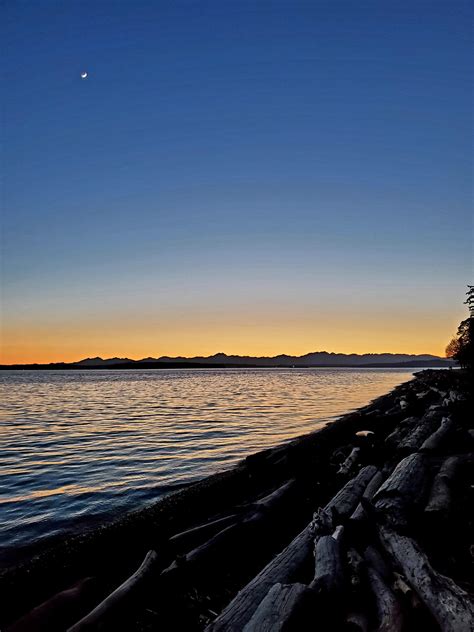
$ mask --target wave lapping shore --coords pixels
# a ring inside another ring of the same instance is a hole
[[[209,632],[243,632],[323,629],[340,630],[411,630],[471,632],[474,624],[472,535],[473,531],[474,429],[470,375],[458,370],[425,371],[368,405],[308,435],[248,457],[234,469],[203,480],[161,500],[157,504],[89,533],[69,540],[0,575],[0,593],[3,599],[2,630],[13,632],[40,630],[205,630]]]

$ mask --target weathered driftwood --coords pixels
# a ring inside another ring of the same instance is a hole
[[[398,450],[405,453],[414,452],[420,448],[423,443],[435,430],[439,425],[442,418],[442,414],[438,409],[428,411],[414,427],[398,444]]]
[[[370,430],[360,430],[355,433],[355,437],[360,440],[368,439],[372,439],[375,435],[374,431]]]
[[[425,515],[430,519],[445,519],[449,517],[452,501],[452,486],[456,476],[457,470],[460,460],[458,456],[453,456],[444,461],[438,473],[435,477],[430,491],[428,501],[425,510]]]
[[[96,580],[90,577],[82,580],[65,590],[61,591],[32,610],[7,628],[4,632],[51,632],[64,630],[92,607],[96,591]]]
[[[360,447],[354,447],[349,455],[341,465],[337,473],[338,475],[347,476],[353,469],[359,457],[361,449]]]
[[[312,522],[279,554],[265,566],[263,570],[244,587],[214,621],[205,629],[211,632],[240,632],[252,616],[258,606],[271,587],[277,583],[293,583],[297,578],[299,573],[305,566],[310,558],[315,534],[321,528],[319,518],[316,523]],[[333,525],[333,515],[348,517],[355,507],[366,486],[378,469],[373,466],[367,466],[359,472],[357,476],[347,483],[326,506],[323,511],[326,529],[328,524]]]
[[[377,471],[365,489],[362,498],[366,501],[371,501],[378,490],[382,484],[385,477],[381,471]],[[350,521],[354,523],[360,523],[366,519],[366,512],[361,502],[360,502],[350,517]]]
[[[318,611],[317,618],[319,625],[325,627],[330,624],[336,628],[343,613],[339,605],[346,595],[348,583],[345,571],[343,556],[344,526],[339,525],[332,535],[316,536],[314,553],[315,563],[315,570],[314,577],[309,586],[314,593]],[[335,605],[339,606],[337,611],[333,610]]]
[[[386,583],[390,583],[392,573],[388,565],[378,550],[374,546],[370,545],[365,548],[364,554],[364,558],[367,564],[371,566]]]
[[[341,446],[332,452],[330,458],[330,462],[331,466],[335,467],[339,467],[344,461],[347,457],[347,446]]]
[[[268,591],[275,583],[289,583],[296,579],[299,570],[304,567],[311,555],[314,534],[311,522],[301,533],[248,584],[238,593],[234,599],[206,629],[210,631],[216,631],[240,632],[249,620]]]
[[[407,597],[409,597],[413,594],[413,590],[404,580],[403,576],[396,572],[394,572],[394,580],[392,584],[394,591],[399,593]]]
[[[443,400],[443,406],[447,407],[454,403],[458,401],[462,401],[463,399],[463,395],[457,391],[451,390]]]
[[[347,632],[368,632],[369,628],[369,621],[366,613],[358,611],[354,611],[348,613],[345,618],[343,629]]]
[[[169,541],[177,550],[182,551],[189,550],[193,548],[203,541],[224,528],[236,522],[239,518],[239,514],[232,514],[227,516],[220,518],[184,531],[176,534],[169,539]]]
[[[350,593],[356,595],[362,590],[363,577],[365,570],[365,561],[355,548],[348,548],[346,555],[346,563],[348,579],[348,588]]]
[[[428,465],[426,456],[419,454],[414,454],[406,457],[399,462],[391,474],[374,495],[373,499],[375,504],[381,498],[390,496],[413,495],[419,496],[419,484],[416,484],[416,488],[414,491],[413,487],[416,482],[424,478]]]
[[[347,610],[342,627],[343,630],[358,632],[366,632],[369,628],[369,618],[367,580],[367,565],[366,561],[355,548],[348,548],[346,555],[346,562],[345,566],[347,591],[344,597],[344,605]]]
[[[385,443],[391,447],[397,447],[408,433],[413,429],[420,420],[416,417],[412,416],[401,421],[389,435],[385,438]]]
[[[191,550],[178,564],[174,562],[163,574],[176,575],[190,570],[190,565],[195,566],[208,561],[222,552],[230,549],[246,537],[251,537],[268,522],[272,519],[273,513],[281,504],[295,485],[295,480],[291,479],[276,490],[249,506],[249,513],[243,517],[238,517],[234,522],[223,529],[202,544]]]
[[[287,495],[295,487],[295,479],[291,479],[269,494],[253,503],[252,507],[255,511],[274,510],[283,500],[287,500]]]
[[[401,605],[393,592],[378,573],[369,565],[367,569],[367,575],[370,588],[375,600],[377,619],[377,627],[374,629],[378,632],[400,632],[403,628],[403,615]]]
[[[400,568],[406,580],[415,591],[426,607],[431,613],[443,632],[472,632],[474,619],[474,603],[470,596],[450,579],[440,574],[432,568],[426,556],[415,541],[382,526],[379,531],[381,543],[397,567]]]
[[[309,606],[316,599],[307,585],[299,583],[287,584],[276,583],[269,591],[260,604],[247,624],[243,627],[243,632],[284,632],[288,630],[311,630],[313,626],[307,611]],[[305,621],[307,626],[302,627]]]
[[[454,430],[455,424],[454,420],[450,417],[443,417],[439,428],[428,437],[423,443],[420,448],[420,452],[434,452],[439,450],[445,442],[446,439],[449,435]]]
[[[357,505],[365,489],[377,472],[377,467],[370,465],[361,469],[357,476],[352,479],[345,485],[341,489],[326,506],[324,509],[325,514],[330,517],[331,523],[336,519],[349,517]]]
[[[430,390],[434,392],[438,395],[439,395],[441,399],[444,399],[447,395],[447,391],[441,389],[435,386],[429,386]]]
[[[400,405],[394,405],[386,410],[385,409],[384,416],[389,418],[390,419],[399,419],[402,412],[399,406]]]
[[[420,454],[413,454],[404,458],[396,467],[389,478],[382,485],[373,498],[373,504],[377,516],[384,522],[398,529],[406,529],[413,515],[415,509],[424,495],[427,481],[428,471],[427,456]]]
[[[345,581],[340,540],[328,535],[317,538],[315,548],[315,574],[310,586],[318,594],[329,600],[334,601],[341,597],[345,588]]]
[[[331,537],[341,544],[342,545],[344,538],[345,531],[344,526],[340,525],[337,525]]]
[[[147,583],[154,577],[161,567],[162,561],[159,555],[154,551],[149,551],[144,560],[136,572],[111,593],[109,596],[78,622],[69,628],[68,632],[78,632],[98,630],[102,629],[108,625],[114,620],[125,612],[129,612],[143,593]]]
[[[177,534],[170,538],[170,542],[180,551],[189,551],[184,561],[188,562],[200,560],[212,551],[229,543],[233,538],[237,538],[250,527],[254,527],[268,518],[270,513],[278,508],[295,486],[295,480],[291,479],[269,494],[253,503],[239,508],[239,512],[199,526]]]

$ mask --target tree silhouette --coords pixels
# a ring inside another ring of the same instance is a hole
[[[459,351],[460,346],[457,338],[453,338],[449,343],[446,348],[446,357],[449,358],[454,359],[456,355]]]
[[[474,317],[474,286],[468,285],[467,298],[465,302],[464,300],[464,304],[467,304],[470,312],[470,318]]]
[[[464,303],[468,305],[470,316],[461,322],[458,328],[456,337],[452,339],[446,348],[446,356],[455,360],[460,364],[461,368],[465,368],[470,370],[474,370],[474,286],[468,285],[467,298]]]

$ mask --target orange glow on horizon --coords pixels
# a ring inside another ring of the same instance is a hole
[[[56,323],[24,323],[3,327],[0,360],[1,364],[30,363],[73,362],[89,357],[126,357],[132,359],[166,356],[208,356],[220,352],[230,355],[273,356],[284,353],[297,356],[316,351],[325,351],[339,353],[396,353],[444,355],[445,347],[455,332],[460,319],[446,314],[429,320],[411,315],[403,318],[398,314],[345,317],[340,314],[302,315],[291,317],[286,312],[272,317],[262,314],[255,314],[243,319],[241,314],[218,319],[204,315],[192,317],[188,315],[172,319],[166,317],[151,323],[144,318],[108,321]]]

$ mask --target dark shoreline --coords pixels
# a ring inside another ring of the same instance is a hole
[[[297,480],[297,493],[288,506],[291,514],[281,526],[281,530],[242,564],[239,560],[233,562],[232,571],[209,588],[211,603],[205,606],[214,612],[221,610],[237,591],[292,537],[306,524],[316,506],[324,504],[341,485],[341,478],[335,475],[334,460],[339,452],[344,455],[353,444],[355,433],[363,430],[381,432],[382,438],[410,414],[420,416],[438,397],[435,390],[455,388],[469,394],[468,378],[460,371],[421,371],[412,379],[354,412],[348,414],[318,430],[280,445],[249,456],[232,469],[203,479],[159,500],[153,505],[126,515],[84,534],[72,537],[27,561],[0,573],[0,590],[5,606],[0,623],[8,623],[52,595],[84,577],[95,576],[98,580],[100,594],[105,595],[132,572],[149,548],[164,552],[172,557],[168,542],[170,535],[228,513],[234,508],[270,492],[290,478]],[[371,462],[384,466],[391,457],[381,442],[371,454]],[[204,604],[191,605],[188,615],[195,624],[187,629],[202,629],[196,622],[194,608],[200,611]],[[458,404],[453,405],[455,414],[465,415],[473,404],[469,398],[461,410]],[[416,398],[413,391],[420,387],[429,389],[422,399]],[[398,403],[404,397],[409,410],[401,409]],[[147,629],[141,622],[129,629]],[[461,564],[459,571],[463,582],[467,581]],[[364,440],[360,439],[363,456],[366,450]]]
[[[454,368],[457,364],[451,360],[442,360],[397,362],[357,364],[344,363],[326,364],[306,364],[296,362],[292,364],[215,363],[193,362],[188,361],[176,362],[135,362],[95,366],[68,363],[0,365],[0,371],[23,371],[27,370],[50,371],[99,371],[142,370],[185,369],[276,369],[301,369],[322,368],[326,369],[341,368],[355,369],[374,368],[386,369],[393,368],[407,369]]]

